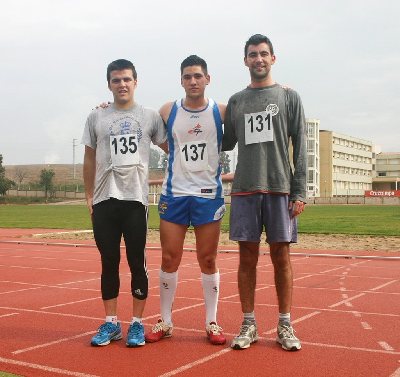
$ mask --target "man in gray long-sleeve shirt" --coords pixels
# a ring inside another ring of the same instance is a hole
[[[238,143],[238,160],[232,187],[232,193],[230,225],[230,238],[239,242],[240,260],[238,275],[239,294],[244,318],[239,334],[233,339],[231,347],[235,349],[247,348],[258,339],[257,328],[254,313],[254,301],[256,282],[256,273],[261,235],[264,227],[270,248],[270,254],[274,269],[279,308],[279,315],[276,341],[286,350],[298,350],[302,347],[299,339],[295,336],[290,319],[293,280],[289,246],[291,242],[297,242],[297,225],[296,216],[303,211],[306,199],[306,142],[304,113],[299,95],[293,90],[285,88],[273,81],[271,73],[272,66],[275,62],[273,47],[269,39],[263,35],[255,34],[246,42],[244,62],[249,69],[251,82],[247,88],[233,95],[229,100],[225,117],[223,144],[222,150],[232,150]],[[293,144],[293,154],[289,153],[289,141]],[[289,158],[293,155],[292,164]]]

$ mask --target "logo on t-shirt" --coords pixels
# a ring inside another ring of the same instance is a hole
[[[192,128],[192,129],[187,132],[190,134],[195,134],[196,136],[204,131],[201,130],[201,128],[202,126],[198,123],[197,125]]]

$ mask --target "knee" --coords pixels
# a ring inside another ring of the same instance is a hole
[[[270,252],[271,260],[275,269],[283,270],[288,269],[290,269],[290,261],[289,246],[286,244],[279,244],[271,246]]]
[[[201,268],[202,272],[207,273],[214,272],[216,268],[216,255],[212,254],[208,255],[206,255],[199,257],[198,255],[198,260],[200,268]]]
[[[177,271],[178,268],[180,263],[180,259],[175,255],[170,253],[163,253],[162,258],[162,262],[161,269],[165,272],[173,272]]]

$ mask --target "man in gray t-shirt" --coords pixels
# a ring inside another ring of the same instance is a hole
[[[150,143],[159,145],[165,142],[166,136],[165,126],[158,112],[138,105],[134,100],[134,94],[137,84],[137,76],[135,68],[130,61],[122,59],[110,63],[107,69],[108,86],[114,97],[114,102],[109,107],[96,109],[88,116],[82,139],[85,149],[83,172],[84,176],[86,201],[92,218],[94,237],[101,256],[102,269],[101,280],[101,289],[106,318],[91,342],[92,346],[103,346],[122,338],[121,326],[117,319],[117,299],[120,287],[119,270],[121,237],[124,237],[127,258],[131,273],[131,288],[133,299],[133,318],[128,330],[126,342],[128,347],[144,346],[145,342],[142,315],[148,293],[148,278],[146,266],[145,250],[148,208],[148,170],[150,150]]]
[[[279,314],[276,340],[286,350],[299,350],[302,346],[291,325],[290,316],[293,280],[289,244],[297,241],[297,227],[296,218],[304,209],[306,190],[306,145],[304,113],[299,95],[293,90],[281,86],[272,79],[271,70],[275,60],[272,44],[268,38],[257,33],[246,42],[244,62],[249,69],[251,82],[247,88],[235,94],[229,99],[225,116],[223,143],[222,150],[232,150],[238,143],[238,160],[232,187],[230,222],[230,238],[239,242],[240,260],[238,275],[239,292],[243,314],[243,320],[239,335],[233,339],[231,347],[235,349],[247,348],[258,339],[254,310],[256,275],[261,233],[265,228],[275,275],[275,282],[279,307]],[[293,146],[292,161],[290,161],[290,140]]]

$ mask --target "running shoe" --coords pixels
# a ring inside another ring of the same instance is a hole
[[[212,345],[222,345],[226,343],[226,339],[222,332],[223,331],[221,327],[219,326],[214,322],[210,322],[206,327],[206,331],[208,339]]]
[[[92,346],[103,346],[107,345],[112,341],[116,340],[120,340],[122,337],[121,327],[119,321],[116,325],[110,322],[104,322],[98,329],[98,331],[96,335],[92,338],[91,343]]]
[[[142,323],[137,322],[133,322],[129,327],[127,335],[126,345],[129,347],[136,347],[145,345],[144,327]]]
[[[277,336],[276,341],[280,344],[283,349],[290,351],[296,351],[301,349],[301,345],[300,341],[294,334],[295,330],[292,327],[290,323],[278,323],[277,330]]]
[[[160,340],[163,338],[171,337],[173,329],[172,325],[169,325],[165,323],[162,319],[159,319],[157,323],[153,326],[152,330],[145,335],[146,342],[152,343]]]
[[[245,349],[250,347],[250,345],[258,340],[258,336],[256,323],[252,321],[244,320],[241,325],[240,332],[232,341],[231,348],[239,350],[240,349]]]

